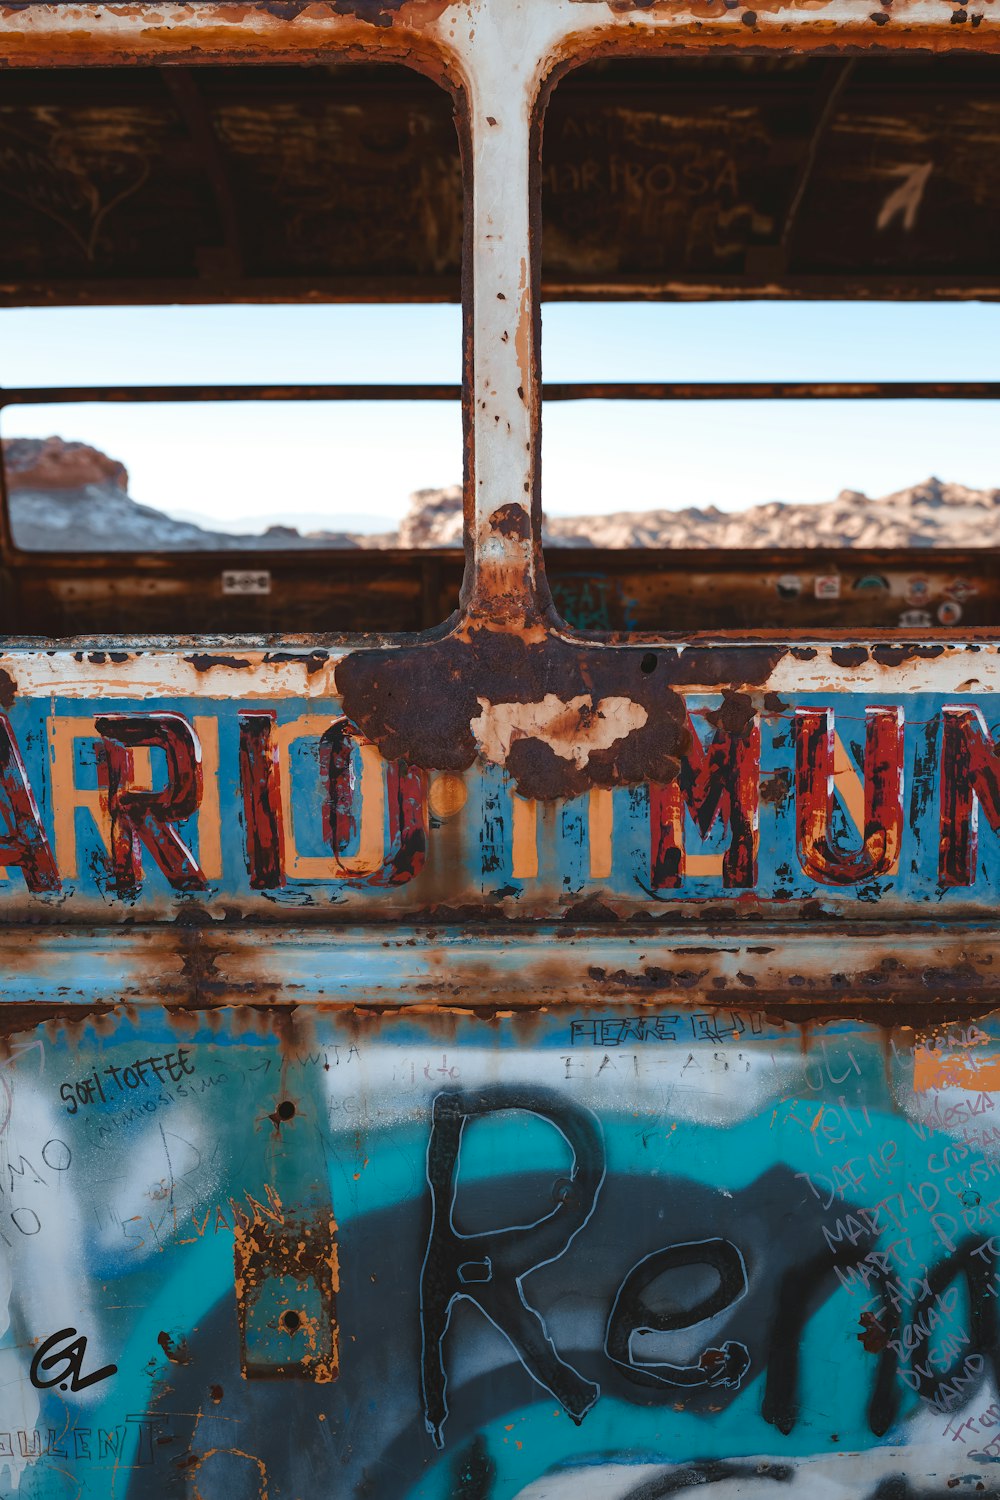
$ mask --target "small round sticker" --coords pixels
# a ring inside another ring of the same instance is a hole
[[[937,611],[937,619],[943,625],[953,625],[959,622],[963,613],[961,604],[954,600],[946,600],[939,605]]]

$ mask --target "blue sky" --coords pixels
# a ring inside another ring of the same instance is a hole
[[[999,425],[989,403],[727,403],[723,404],[573,403],[547,409],[543,445],[543,502],[553,515],[691,505],[736,509],[766,500],[820,501],[847,487],[878,495],[935,474],[975,486],[1000,486]],[[81,438],[126,462],[136,500],[230,529],[278,520],[384,528],[396,524],[413,489],[457,482],[461,475],[460,415],[456,407],[426,404],[393,407],[275,406],[40,407],[4,412],[3,434]],[[197,382],[459,382],[461,360],[459,308],[447,306],[284,306],[46,309],[0,310],[0,381],[4,386]],[[988,304],[758,303],[689,304],[546,304],[543,313],[543,364],[546,379],[1000,379],[1000,307]]]

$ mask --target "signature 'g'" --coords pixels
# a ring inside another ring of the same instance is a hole
[[[71,1326],[58,1331],[44,1341],[34,1355],[30,1369],[30,1379],[33,1386],[39,1389],[46,1389],[59,1385],[61,1390],[80,1391],[115,1374],[118,1366],[110,1364],[87,1375],[83,1375],[83,1363],[86,1355],[87,1339]]]

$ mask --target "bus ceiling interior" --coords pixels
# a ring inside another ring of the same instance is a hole
[[[992,58],[920,54],[874,57],[728,55],[591,62],[560,79],[547,104],[540,171],[542,302],[638,302],[991,301],[1000,295],[1000,101]],[[452,99],[433,82],[399,66],[335,64],[294,68],[273,66],[7,70],[0,93],[0,331],[10,310],[74,307],[459,303],[461,298],[462,168]],[[178,424],[243,394],[248,450],[258,424],[280,423],[283,403],[334,429],[365,401],[448,403],[457,410],[458,384],[355,391],[322,387],[213,391],[196,347],[180,394],[167,382],[97,391],[66,378],[57,356],[30,390],[5,370],[0,335],[4,490],[1,541],[3,630],[18,634],[419,631],[442,623],[456,607],[463,568],[458,490],[433,496],[425,517],[373,541],[334,524],[307,536],[281,526],[223,544],[179,527],[132,528],[127,453],[88,439],[87,414],[160,409],[166,449]],[[878,526],[850,548],[796,531],[720,546],[691,523],[679,541],[647,526],[585,529],[547,518],[546,567],[556,607],[572,627],[589,630],[852,629],[1000,625],[1000,584],[989,530],[949,535],[947,496],[920,496],[946,513],[931,543],[923,534],[879,545]],[[810,400],[829,416],[828,443],[840,445],[859,402],[873,402],[891,444],[895,401],[923,400],[934,422],[968,402],[988,430],[1000,386],[939,380],[932,347],[908,387],[780,387],[684,382],[631,389],[591,375],[590,385],[548,387],[546,411],[585,399],[613,464],[619,405],[633,403],[666,449],[685,426],[684,403],[714,401],[720,445],[727,442],[727,413],[743,402],[767,412],[779,439]],[[317,487],[337,495],[337,443]],[[365,494],[353,492],[339,508],[364,513]],[[681,511],[687,497],[672,491],[656,503]],[[196,497],[176,495],[177,511],[197,511]],[[817,349],[812,382],[828,381]],[[607,512],[626,510],[620,494],[608,497]],[[451,479],[460,480],[460,434]],[[900,484],[913,479],[901,453]]]

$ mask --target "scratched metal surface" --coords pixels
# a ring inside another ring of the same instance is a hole
[[[395,1016],[212,1027],[192,1016],[180,1034],[153,1002],[108,1026],[82,1025],[68,1047],[60,1024],[14,1043],[3,1070],[0,1221],[9,1309],[3,1346],[0,1472],[4,1494],[287,1497],[325,1493],[380,1497],[747,1495],[928,1496],[995,1491],[998,1236],[996,1026],[988,1022],[892,1036],[858,1022],[833,1024],[810,1049],[741,995],[721,1008],[575,1009],[526,1024]]]

